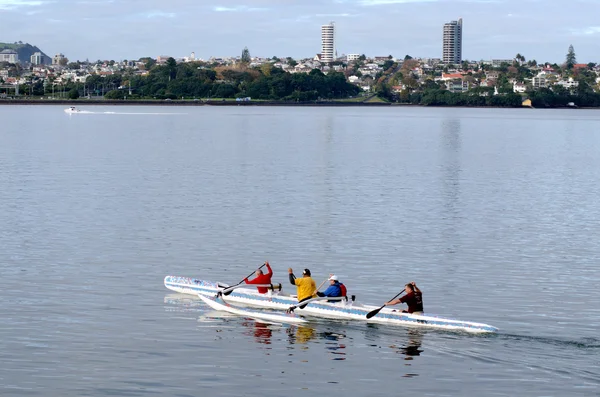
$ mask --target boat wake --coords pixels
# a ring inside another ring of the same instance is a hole
[[[69,114],[84,114],[107,115],[147,115],[166,116],[187,115],[187,113],[177,113],[155,112],[124,112],[106,111],[102,112],[82,110],[78,110],[77,112],[66,112]]]
[[[513,341],[527,341],[553,345],[559,347],[571,347],[581,349],[600,349],[600,339],[590,337],[582,338],[578,340],[573,340],[556,338],[546,337],[528,336],[513,334],[501,334],[502,338]]]

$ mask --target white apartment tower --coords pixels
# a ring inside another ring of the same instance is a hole
[[[460,64],[462,61],[462,32],[463,28],[462,21],[462,17],[458,21],[454,21],[444,24],[443,31],[443,51],[442,62],[446,64]]]
[[[42,52],[36,52],[30,56],[30,63],[33,65],[42,65],[43,63],[43,55],[40,53]]]
[[[322,25],[321,30],[321,39],[322,43],[321,56],[321,61],[325,63],[329,63],[334,61],[336,52],[335,45],[335,25],[333,21],[328,24]]]

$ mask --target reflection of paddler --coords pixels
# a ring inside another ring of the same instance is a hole
[[[271,344],[272,331],[268,324],[263,323],[258,321],[245,321],[240,323],[249,330],[243,333],[250,336],[254,336],[256,342],[264,344]]]
[[[423,335],[422,333],[417,331],[412,330],[408,332],[409,338],[407,342],[404,346],[400,347],[398,352],[406,355],[405,360],[412,360],[414,356],[420,356],[420,353],[424,351],[420,349],[421,347]]]
[[[258,343],[271,344],[272,331],[269,327],[268,324],[260,323],[262,322],[255,321],[254,328],[254,336],[256,340]]]
[[[315,337],[315,330],[309,327],[297,326],[295,333],[288,332],[290,344],[304,344],[308,342]]]

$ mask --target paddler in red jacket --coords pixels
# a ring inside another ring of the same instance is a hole
[[[245,284],[271,284],[271,280],[273,273],[268,261],[265,264],[267,268],[267,272],[265,275],[260,268],[255,272],[256,277],[252,280],[248,280],[248,278],[244,279]],[[268,287],[257,287],[257,289],[260,294],[264,294],[268,292]]]

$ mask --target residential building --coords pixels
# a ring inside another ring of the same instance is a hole
[[[458,79],[446,80],[445,85],[447,90],[454,93],[458,93],[465,92],[469,90],[470,86],[469,82],[465,80],[456,78]]]
[[[547,80],[545,74],[538,74],[538,75],[532,78],[532,86],[534,89],[543,88],[547,87]]]
[[[40,53],[42,52],[36,52],[30,56],[30,63],[33,65],[42,65],[43,63],[44,56]]]
[[[60,65],[63,61],[65,58],[65,56],[61,53],[59,53],[54,56],[52,60],[52,65]]]
[[[506,64],[509,66],[513,65],[514,59],[492,59],[491,61],[491,65],[494,67],[499,67],[503,65],[501,64]]]
[[[156,63],[160,65],[165,64],[170,57],[171,56],[162,55],[158,55],[156,59]]]
[[[454,21],[444,24],[443,29],[443,52],[442,61],[446,64],[460,64],[462,61],[462,40],[463,28],[462,17],[458,21]]]
[[[325,63],[329,63],[334,61],[336,56],[335,41],[335,26],[334,22],[329,22],[331,23],[321,26],[321,40],[322,44],[321,57],[321,61]]]
[[[569,77],[568,80],[561,80],[556,83],[557,84],[562,86],[567,89],[570,89],[578,87],[579,83],[579,82],[575,80],[571,77]]]
[[[434,80],[441,81],[448,81],[457,79],[461,79],[465,76],[463,74],[459,73],[449,73],[447,74],[443,72],[441,77],[438,77]]]
[[[350,62],[357,61],[360,57],[362,55],[358,54],[348,54],[347,57],[347,61]]]
[[[526,84],[517,82],[515,82],[517,81],[513,82],[513,92],[518,93],[524,93],[527,91],[527,87]]]
[[[0,52],[0,62],[6,62],[14,64],[19,63],[19,59],[18,54],[16,51],[10,49],[6,49]]]

